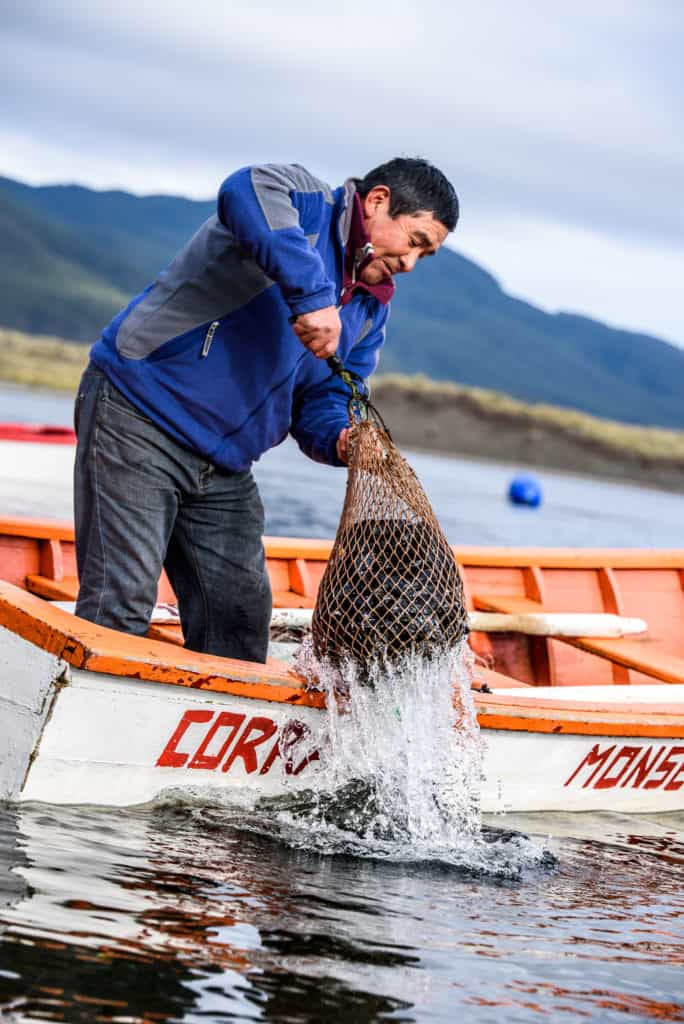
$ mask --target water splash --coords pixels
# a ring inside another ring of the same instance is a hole
[[[297,659],[297,669],[313,685],[325,692],[327,709],[321,731],[297,737],[297,758],[304,756],[307,741],[320,757],[312,775],[283,777],[286,795],[261,799],[236,791],[211,794],[211,804],[223,823],[274,837],[297,849],[400,862],[430,862],[496,878],[518,878],[525,869],[553,863],[548,851],[523,835],[503,829],[482,829],[480,797],[485,746],[478,726],[471,687],[473,655],[466,643],[429,659],[414,654],[391,666],[378,661],[369,673],[363,673],[351,662],[340,669],[315,660],[310,641],[304,640]],[[192,791],[167,792],[165,801],[203,805],[209,795],[194,787]],[[281,766],[288,760],[284,749]]]
[[[310,642],[304,641],[297,660],[297,670],[327,693],[326,741],[321,749],[315,789],[270,804],[280,836],[293,846],[326,853],[340,853],[403,862],[428,861],[453,866],[473,873],[508,878],[519,877],[523,869],[552,863],[549,852],[522,835],[504,830],[482,829],[480,799],[485,747],[478,725],[471,686],[473,655],[466,642],[429,659],[414,654],[390,665],[378,661],[369,673],[363,673],[351,662],[340,668],[316,661]]]
[[[394,842],[418,850],[449,849],[457,838],[472,837],[480,832],[479,788],[481,783],[483,750],[470,687],[470,652],[465,645],[429,659],[413,654],[390,666],[377,661],[367,676],[352,662],[340,669],[316,662],[309,645],[304,643],[297,666],[305,677],[314,677],[327,694],[326,741],[317,778],[317,790],[329,798],[320,804],[321,823],[327,822],[334,807],[330,794],[346,794],[342,802],[345,820],[361,838]],[[349,804],[352,791],[356,814]]]

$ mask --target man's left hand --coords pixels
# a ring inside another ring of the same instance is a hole
[[[348,447],[348,443],[350,428],[346,427],[340,433],[336,445],[337,456],[340,461],[347,464],[349,455]]]

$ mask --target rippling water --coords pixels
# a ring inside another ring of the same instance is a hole
[[[124,810],[38,806],[0,807],[0,1019],[80,1022],[321,1021],[531,1021],[542,1017],[571,1021],[684,1020],[684,815],[485,815],[482,831],[476,806],[447,808],[460,832],[420,845],[421,829],[440,829],[439,815],[407,823],[408,837],[395,831],[409,776],[393,767],[392,785],[383,789],[372,782],[388,773],[387,751],[364,747],[365,781],[340,773],[338,790],[325,797],[300,792],[281,802],[219,804],[200,790],[168,793],[153,806]],[[413,460],[453,541],[472,543],[682,545],[682,497],[542,472],[548,502],[539,514],[510,509],[502,498],[511,467],[417,455]],[[344,475],[311,465],[287,446],[264,459],[258,470],[272,532],[329,536],[335,531]],[[54,454],[33,472],[25,459],[5,454],[0,483],[0,510],[39,515],[70,515],[69,476],[60,462],[69,451],[48,449]],[[4,391],[1,418],[68,423],[68,399],[49,415],[33,396],[14,391],[10,411]],[[395,733],[407,720],[406,695],[392,696]],[[477,761],[470,751],[458,782],[470,794]],[[335,749],[341,766],[357,756],[341,734]],[[387,826],[388,802],[392,829],[378,834],[379,810]]]
[[[350,1021],[529,1021],[542,1016],[568,1020],[683,1020],[684,823],[680,817],[647,822],[638,834],[634,821],[581,816],[581,840],[557,837],[576,831],[574,819],[548,816],[494,823],[495,828],[524,826],[540,836],[557,833],[548,843],[558,860],[554,868],[538,864],[515,881],[501,881],[436,862],[398,863],[312,853],[239,827],[224,809],[181,806],[126,811],[25,807],[0,813],[0,1004],[27,1019],[80,1021]]]

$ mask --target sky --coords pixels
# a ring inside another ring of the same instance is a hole
[[[684,346],[684,303],[680,298],[684,273],[684,74],[684,2],[677,0],[453,0],[390,3],[236,2],[232,0],[70,0],[0,0],[1,62],[0,173],[34,184],[75,182],[92,187],[209,198],[230,170],[254,162],[298,162],[335,185],[396,155],[425,156],[447,173],[459,195],[463,215],[448,243],[492,272],[506,290],[547,310],[579,312],[624,328],[644,331]]]

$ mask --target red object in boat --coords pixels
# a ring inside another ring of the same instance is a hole
[[[76,440],[75,432],[71,428],[62,426],[13,423],[0,423],[0,440],[25,441],[37,443],[66,444],[75,444]]]

